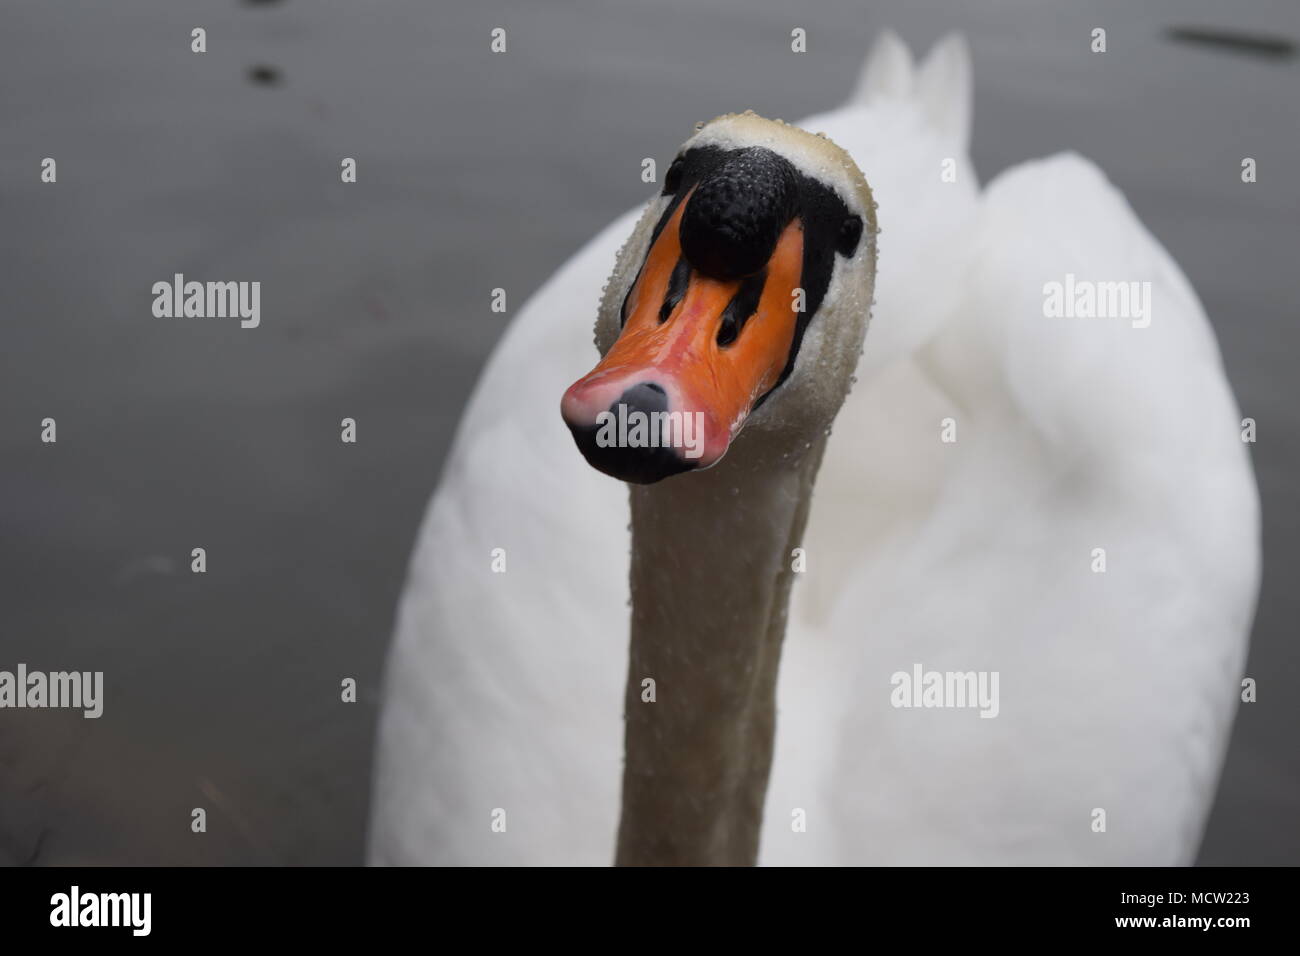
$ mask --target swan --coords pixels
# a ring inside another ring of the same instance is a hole
[[[1258,495],[1213,331],[1188,280],[1100,170],[1073,152],[1012,167],[980,190],[968,154],[972,82],[965,40],[949,35],[918,64],[896,35],[878,37],[847,104],[790,126],[739,113],[696,127],[649,206],[618,218],[555,273],[520,311],[487,364],[462,420],[414,549],[383,684],[367,854],[373,864],[1189,864],[1197,852],[1235,712],[1260,573]],[[592,441],[593,416],[612,402],[639,410],[706,407],[705,437],[693,451],[612,449]],[[1046,289],[1065,280],[1148,283],[1146,319],[1049,315]],[[907,682],[932,673],[997,677],[996,707],[926,706]],[[816,308],[784,315],[774,304],[801,286]],[[744,309],[728,311],[756,267],[767,277]],[[709,349],[714,330],[748,351]],[[581,327],[595,314],[598,355]]]

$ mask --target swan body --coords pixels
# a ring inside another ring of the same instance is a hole
[[[978,190],[967,152],[970,116],[969,63],[960,38],[943,40],[919,67],[895,37],[880,38],[848,105],[798,123],[847,149],[872,186],[881,226],[874,306],[855,385],[834,422],[802,541],[807,566],[793,587],[777,692],[779,718],[760,846],[763,864],[1184,864],[1192,862],[1213,797],[1235,708],[1259,578],[1258,501],[1236,409],[1210,325],[1187,279],[1096,166],[1071,153],[1014,167]],[[387,671],[374,781],[369,859],[379,864],[609,864],[614,857],[623,757],[629,566],[628,489],[582,461],[555,410],[559,394],[595,357],[583,324],[598,312],[608,271],[642,213],[622,215],[563,266],[521,310],[489,361],[464,416],[415,547]],[[1150,282],[1151,322],[1044,316],[1044,284],[1067,277]],[[998,713],[894,706],[891,679],[914,669],[999,674]],[[949,158],[955,182],[939,176]]]

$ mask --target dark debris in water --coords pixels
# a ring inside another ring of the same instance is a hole
[[[50,830],[47,826],[40,830],[35,840],[31,851],[27,858],[19,862],[19,866],[32,866],[36,864],[42,853],[46,839],[50,835]]]
[[[1172,27],[1167,30],[1168,37],[1177,42],[1216,48],[1244,54],[1274,59],[1286,59],[1295,55],[1296,45],[1291,39],[1279,35],[1246,33],[1218,28],[1194,27]]]
[[[278,85],[282,80],[282,73],[274,67],[265,65],[260,65],[249,68],[248,77],[251,82],[257,85],[271,86]]]
[[[256,7],[270,6],[282,2],[282,0],[243,0],[243,6]]]

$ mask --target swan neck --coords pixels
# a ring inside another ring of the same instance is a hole
[[[820,437],[799,455],[773,462],[755,457],[757,442],[735,447],[715,468],[632,489],[631,642],[625,705],[626,722],[622,812],[615,861],[620,865],[750,865],[756,862],[775,733],[777,676],[792,579],[792,549],[799,548],[826,439]]]

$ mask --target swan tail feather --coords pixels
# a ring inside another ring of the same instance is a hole
[[[972,75],[969,45],[963,34],[952,32],[941,38],[918,65],[906,43],[893,30],[883,30],[876,39],[865,59],[850,105],[865,105],[881,99],[909,99],[916,103],[936,130],[965,150],[969,146],[972,109]]]
[[[948,34],[935,44],[917,71],[915,95],[923,110],[941,134],[959,144],[963,150],[967,149],[970,141],[972,109],[972,72],[969,45],[964,35],[954,32]]]
[[[850,100],[851,104],[864,104],[881,97],[903,98],[911,94],[913,83],[914,65],[911,52],[903,40],[892,30],[886,29],[879,34],[867,55],[862,67],[855,91]]]

